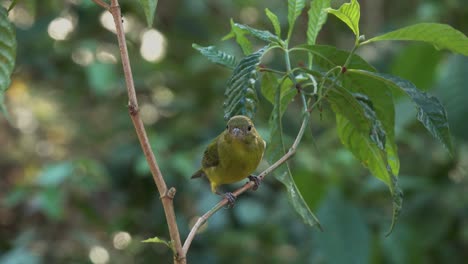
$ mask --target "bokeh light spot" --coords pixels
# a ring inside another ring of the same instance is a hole
[[[154,29],[149,29],[144,32],[141,36],[141,42],[140,53],[143,58],[148,61],[153,62],[159,62],[164,58],[166,51],[167,42],[165,37],[158,31]]]
[[[124,249],[131,243],[132,239],[131,235],[127,232],[125,232],[121,231],[121,232],[116,233],[113,238],[113,244],[115,248],[120,250]]]
[[[143,104],[140,109],[140,111],[141,117],[144,123],[148,125],[154,124],[157,120],[159,120],[160,115],[157,109],[154,105],[150,104]]]
[[[73,61],[74,62],[79,65],[84,66],[90,65],[94,60],[94,55],[92,51],[86,48],[84,48],[80,47],[73,51],[71,56]]]
[[[89,257],[92,263],[97,264],[103,264],[108,263],[109,259],[109,255],[108,251],[104,248],[100,246],[95,246],[93,247],[92,247],[89,253]]]
[[[67,17],[58,17],[51,21],[48,27],[48,33],[50,37],[56,40],[65,40],[68,38],[69,34],[73,32],[74,28],[73,22],[72,22],[71,18]]]

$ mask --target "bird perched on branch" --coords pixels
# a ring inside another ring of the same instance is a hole
[[[266,144],[256,130],[251,120],[245,116],[239,115],[231,118],[228,122],[225,130],[210,143],[204,152],[201,169],[194,173],[191,178],[207,177],[210,182],[212,192],[220,195],[224,195],[216,189],[220,185],[234,183],[246,178],[255,182],[254,190],[258,189],[259,179],[255,176],[250,174],[255,171],[263,156]],[[232,193],[228,192],[224,194],[231,206],[236,198]]]

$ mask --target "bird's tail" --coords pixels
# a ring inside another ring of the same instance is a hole
[[[201,169],[200,169],[191,176],[191,179],[197,178],[206,177],[206,176],[205,172]]]

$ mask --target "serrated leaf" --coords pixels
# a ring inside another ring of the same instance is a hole
[[[327,9],[328,12],[334,15],[348,25],[348,26],[354,33],[357,38],[360,34],[359,30],[360,10],[360,6],[357,0],[352,0],[350,1],[352,2],[343,4],[338,10],[330,8]]]
[[[275,33],[278,38],[281,38],[281,28],[279,20],[277,16],[271,11],[267,8],[266,7],[265,12],[267,16],[271,22],[274,28]]]
[[[307,39],[307,44],[312,45],[316,44],[316,39],[323,25],[326,22],[328,13],[327,12],[327,8],[329,8],[331,0],[312,0],[310,8],[308,12],[308,16]]]
[[[1,7],[0,8],[0,63],[0,110],[6,115],[6,108],[4,104],[4,94],[6,90],[10,85],[11,81],[10,77],[13,71],[15,65],[16,53],[16,36],[13,24],[9,21],[7,12],[5,8]]]
[[[160,243],[165,245],[169,248],[175,253],[176,252],[172,241],[167,241],[158,237],[155,237],[151,238],[141,241],[143,243]]]
[[[194,43],[192,47],[197,50],[204,56],[209,60],[217,64],[227,67],[231,69],[234,69],[236,65],[236,59],[234,56],[227,53],[219,50],[215,47],[214,46],[210,46],[204,47]]]
[[[387,230],[386,236],[389,236],[392,232],[395,226],[400,213],[402,208],[403,198],[403,192],[399,186],[398,183],[398,179],[395,175],[391,175],[391,183],[390,190],[391,190],[393,210],[392,211],[392,219],[391,224],[388,231]]]
[[[348,71],[343,76],[343,87],[352,92],[365,94],[373,103],[373,107],[377,116],[377,119],[381,121],[384,130],[386,134],[386,141],[385,150],[387,153],[387,160],[391,168],[394,175],[398,175],[400,166],[394,133],[395,119],[395,108],[392,94],[390,90],[384,82]]]
[[[231,26],[239,30],[234,31],[236,32],[241,31],[245,34],[249,34],[259,39],[269,43],[276,43],[281,44],[282,41],[279,38],[279,37],[266,30],[261,30],[253,28],[249,26],[237,23],[232,23]]]
[[[399,29],[376,37],[370,39],[360,44],[364,44],[377,41],[388,40],[399,40],[422,41],[433,45],[438,49],[445,49],[468,56],[468,37],[461,32],[446,24],[430,23],[421,23]]]
[[[153,22],[154,20],[154,16],[156,11],[157,3],[158,5],[158,0],[140,0],[140,4],[142,5],[146,18],[148,27],[152,27]]]
[[[410,82],[401,78],[387,74],[370,72],[361,70],[351,70],[351,72],[368,76],[382,81],[389,85],[391,88],[401,92],[401,91],[408,95],[415,104],[418,111],[417,118],[435,138],[439,140],[447,149],[453,155],[453,148],[447,116],[445,109],[438,99],[419,90]]]
[[[305,0],[288,0],[288,22],[289,26],[287,39],[289,40],[291,36],[294,26],[296,19],[298,18],[302,11],[305,6]]]
[[[314,58],[316,64],[325,70],[327,70],[336,66],[343,66],[350,54],[348,51],[338,49],[332,46],[322,45],[298,45],[290,50],[296,51],[300,50],[312,53],[315,57]],[[376,71],[374,67],[372,66],[359,56],[353,53],[350,63],[348,65],[348,69],[363,69],[369,71]]]
[[[280,84],[276,86],[274,106],[269,121],[270,135],[265,154],[268,161],[271,163],[275,162],[284,155],[285,151],[283,139],[281,118],[283,114],[281,107],[281,100],[282,88]],[[286,187],[288,198],[290,202],[306,224],[313,226],[317,225],[322,230],[319,222],[315,215],[311,211],[297,187],[292,176],[287,163],[285,163],[276,169],[274,176]]]
[[[233,116],[238,114],[245,115],[251,118],[255,115],[256,109],[256,105],[258,100],[256,94],[255,83],[258,77],[256,68],[259,63],[261,58],[268,47],[267,46],[243,58],[236,67],[233,72],[227,83],[227,87],[225,92],[224,111],[224,118],[227,120]]]
[[[231,29],[230,33],[229,33],[221,39],[223,40],[227,40],[231,38],[235,38],[237,43],[238,43],[242,50],[244,54],[244,55],[248,55],[252,53],[252,45],[245,35],[247,34],[247,32],[235,26],[235,22],[231,19],[230,21]]]

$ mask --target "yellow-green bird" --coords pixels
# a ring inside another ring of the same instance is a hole
[[[255,181],[254,191],[258,187],[259,181],[257,177],[250,174],[255,171],[263,156],[266,144],[256,130],[253,123],[248,117],[242,115],[238,115],[231,118],[228,122],[225,130],[210,143],[206,149],[202,161],[202,168],[195,173],[191,178],[196,178],[206,176],[210,182],[212,192],[217,194],[222,195],[216,188],[220,185],[234,183],[246,178]],[[234,195],[229,192],[224,194],[232,206],[235,200]]]

